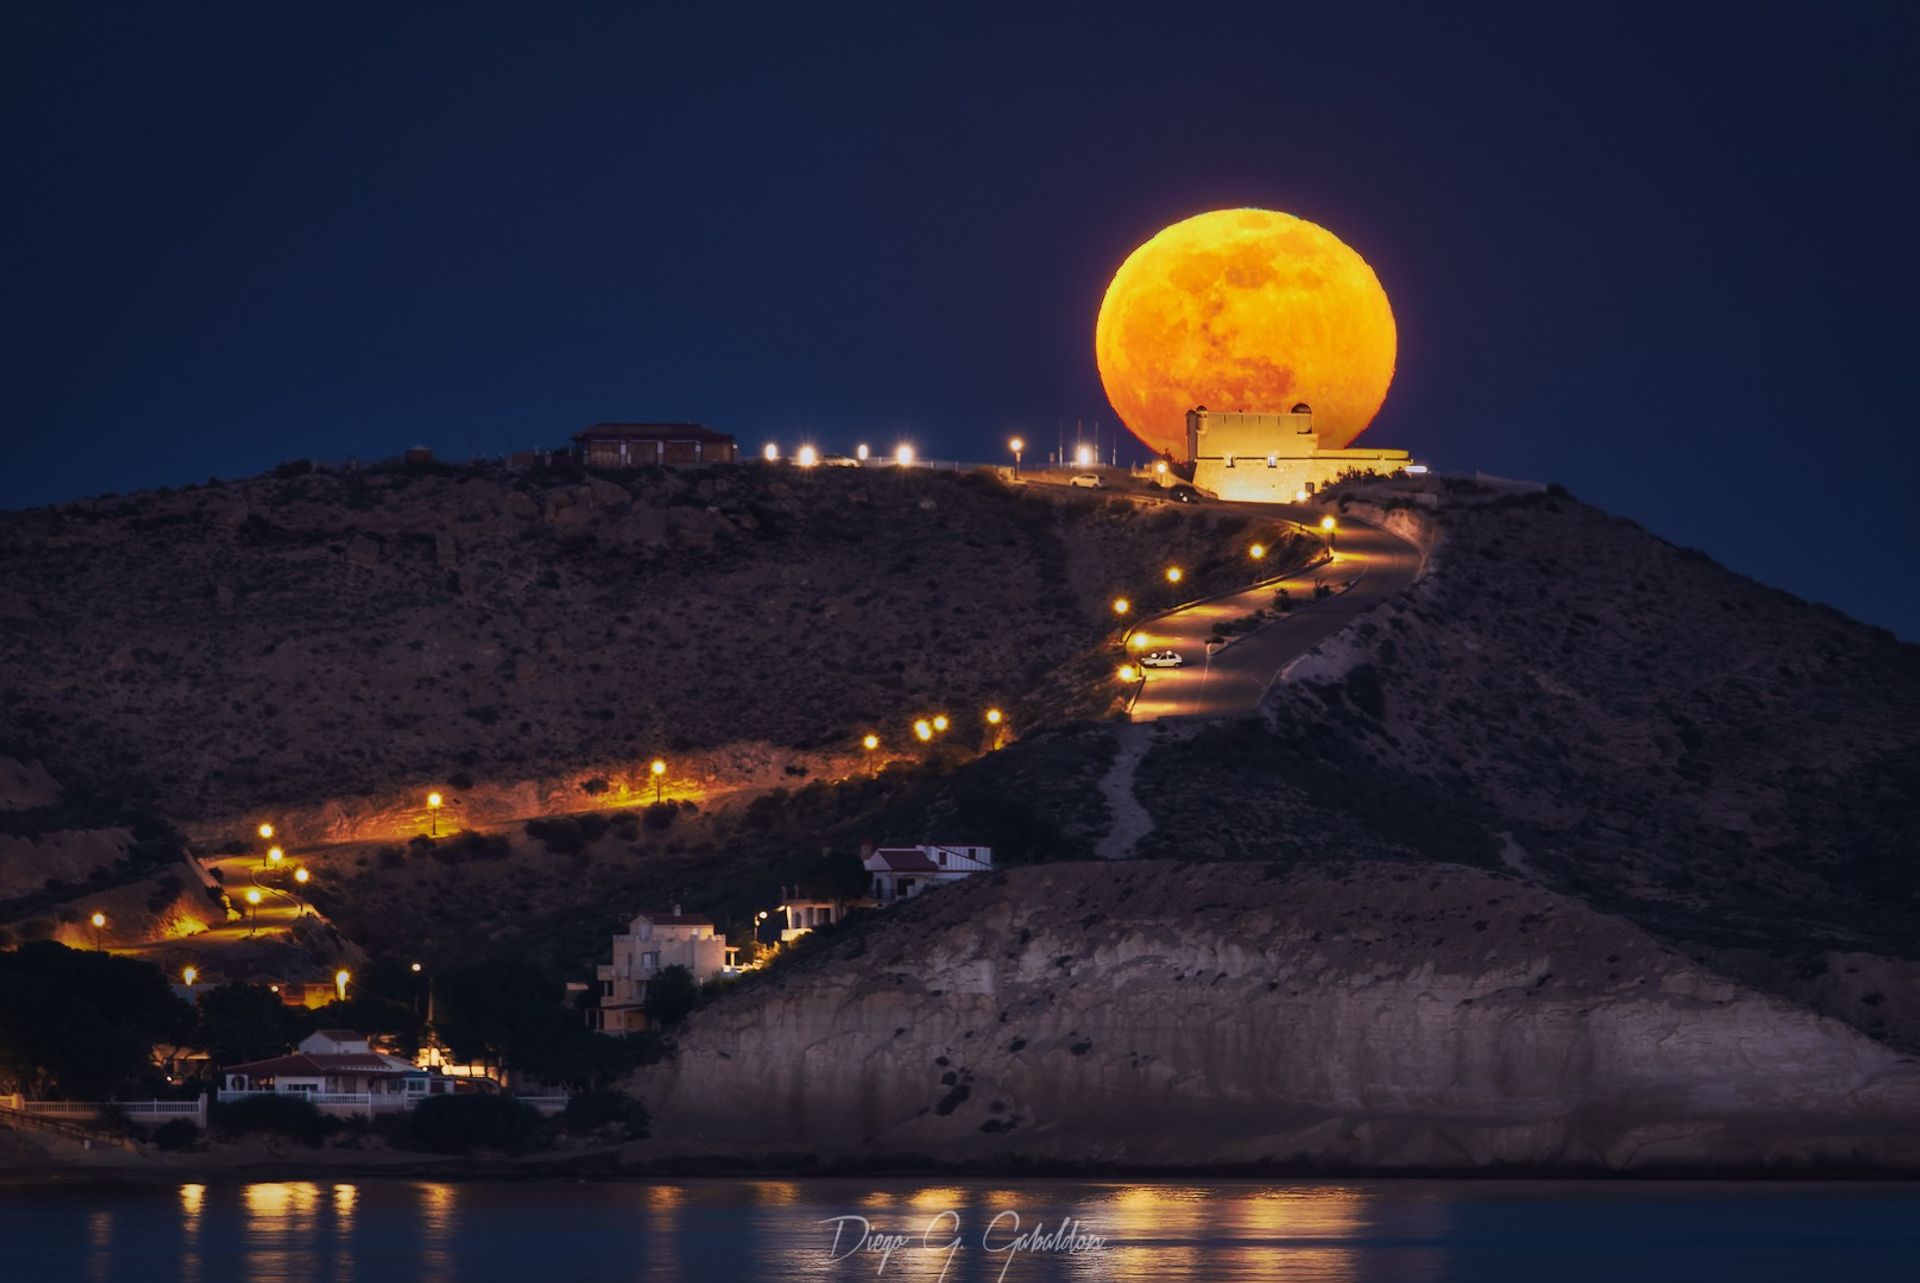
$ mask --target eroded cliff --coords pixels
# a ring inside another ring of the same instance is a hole
[[[1304,867],[1146,862],[1034,866],[942,890],[844,932],[701,1010],[679,1036],[676,1057],[636,1076],[657,1120],[645,1155],[812,1153],[834,1161],[920,1153],[942,1161],[1043,1161],[1183,1165],[1307,1162],[1372,1167],[1454,1167],[1508,1164],[1617,1168],[1808,1163],[1903,1166],[1920,1163],[1920,1065],[1848,1027],[1705,970],[1628,923],[1511,878],[1459,866],[1375,864]]]

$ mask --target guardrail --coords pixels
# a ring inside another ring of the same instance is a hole
[[[158,1122],[182,1117],[191,1119],[204,1129],[207,1122],[207,1098],[204,1093],[194,1100],[109,1101],[28,1100],[18,1094],[0,1098],[0,1108],[27,1118],[66,1122],[97,1121],[111,1109],[136,1122]]]

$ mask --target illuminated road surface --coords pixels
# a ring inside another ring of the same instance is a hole
[[[1292,578],[1250,590],[1230,598],[1197,604],[1142,623],[1139,630],[1149,637],[1145,650],[1174,649],[1188,661],[1182,669],[1150,669],[1130,715],[1137,722],[1183,717],[1218,718],[1251,716],[1283,668],[1375,606],[1409,588],[1418,576],[1422,554],[1413,544],[1378,528],[1342,517],[1336,540],[1335,560]],[[1271,604],[1276,587],[1287,586],[1298,604],[1292,612],[1251,635],[1244,635],[1208,658],[1207,645],[1214,624],[1242,617]],[[1233,505],[1253,509],[1313,527],[1327,510],[1294,505]],[[1335,597],[1313,602],[1315,582],[1325,582],[1336,590]]]

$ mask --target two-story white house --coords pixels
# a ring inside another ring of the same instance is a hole
[[[612,961],[596,968],[601,989],[595,1027],[606,1033],[621,1035],[637,1032],[647,1027],[643,1008],[647,983],[664,968],[678,964],[690,971],[698,984],[735,972],[737,947],[727,945],[725,935],[716,933],[712,920],[704,915],[682,913],[680,905],[674,905],[671,913],[643,912],[633,918],[626,933],[612,937]]]
[[[928,888],[993,870],[991,848],[982,846],[921,844],[912,846],[891,846],[862,849],[862,863],[870,878],[870,895],[879,905],[887,905],[920,894]]]
[[[259,1095],[298,1095],[328,1114],[369,1116],[374,1113],[408,1109],[430,1095],[450,1093],[455,1088],[452,1079],[420,1068],[405,1059],[372,1050],[368,1038],[352,1030],[330,1029],[315,1032],[300,1042],[293,1054],[224,1067],[220,1102],[230,1103]]]

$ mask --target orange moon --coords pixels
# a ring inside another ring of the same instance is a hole
[[[1129,431],[1157,453],[1185,454],[1185,412],[1199,405],[1218,411],[1283,412],[1304,401],[1312,407],[1319,446],[1343,448],[1367,427],[1384,401],[1394,370],[1398,335],[1385,291],[1366,260],[1328,231],[1284,212],[1234,208],[1196,215],[1160,231],[1126,258],[1107,289],[1096,324],[1096,361],[1107,396]]]

